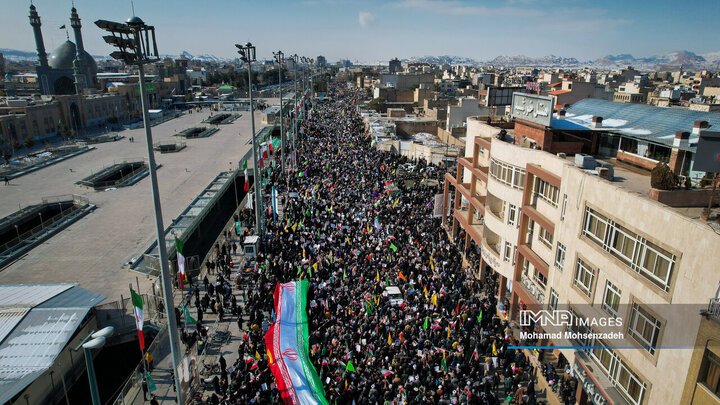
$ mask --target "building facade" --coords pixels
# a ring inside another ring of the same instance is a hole
[[[567,358],[581,382],[575,397],[580,404],[631,404],[688,403],[683,398],[711,396],[716,401],[720,368],[714,369],[718,355],[707,349],[710,334],[698,314],[717,293],[720,280],[717,270],[720,257],[720,233],[690,212],[671,208],[648,198],[649,175],[615,166],[612,176],[600,160],[594,170],[588,170],[571,157],[522,146],[513,142],[497,128],[476,119],[468,119],[465,157],[459,159],[455,175],[446,174],[443,199],[451,214],[444,213],[443,222],[455,236],[464,231],[464,247],[480,253],[479,272],[490,272],[499,278],[500,316],[518,321],[521,311],[562,310],[571,312],[574,319],[618,318],[622,321],[621,327],[567,325],[563,332],[584,332],[573,337],[619,330],[622,335],[613,341],[593,337],[565,338],[542,338],[527,344],[557,347],[549,352]],[[538,325],[533,323],[534,332],[552,332]]]

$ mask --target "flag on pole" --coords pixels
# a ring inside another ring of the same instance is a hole
[[[427,315],[424,322],[424,327],[425,331],[427,328],[428,330],[429,318]]]
[[[384,378],[394,373],[390,370],[386,369],[381,369],[380,371]]]
[[[188,326],[186,325],[193,325],[197,322],[190,314],[189,308],[184,306],[183,308],[184,308],[185,317],[186,327]]]
[[[397,252],[398,248],[392,243],[391,242],[390,247],[393,251],[393,252]]]
[[[179,283],[180,289],[182,290],[184,289],[185,269],[185,258],[182,253],[183,247],[183,243],[180,239],[176,237],[175,240],[176,243],[177,257],[178,273],[180,274]]]
[[[445,372],[449,371],[448,370],[447,365],[445,352],[443,350],[443,358],[441,364],[444,371]]]
[[[404,281],[407,281],[405,276],[401,273],[403,272],[399,272],[398,275],[398,277]]]
[[[147,371],[145,371],[145,376],[147,381],[148,391],[151,392],[152,392],[158,389],[157,388],[149,372]]]
[[[389,332],[388,339],[388,345],[392,345],[393,341],[391,337],[391,335]]]
[[[143,331],[142,332],[144,322],[143,313],[143,301],[141,296],[136,293],[132,288],[130,288],[131,294],[131,299],[133,306],[133,311],[138,332],[139,342],[141,350],[145,350],[145,345]]]
[[[348,362],[346,366],[346,371],[355,372],[355,369],[350,360],[348,360]]]
[[[244,160],[243,164],[244,178],[245,181],[244,186],[244,190],[246,193],[249,189],[249,181],[247,169],[247,160]]]

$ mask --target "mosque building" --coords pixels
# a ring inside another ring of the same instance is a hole
[[[83,94],[84,88],[98,88],[97,71],[97,65],[93,58],[84,48],[81,29],[81,21],[74,6],[71,10],[71,26],[74,32],[75,43],[71,42],[69,39],[56,48],[49,56],[46,52],[41,27],[41,20],[34,5],[30,5],[29,23],[33,28],[39,64],[37,68],[38,81],[42,95],[52,95]]]

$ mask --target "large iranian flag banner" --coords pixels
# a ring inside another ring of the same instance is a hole
[[[274,294],[276,320],[270,327],[265,336],[268,360],[272,372],[276,379],[278,388],[285,404],[319,404],[328,405],[323,388],[317,373],[309,358],[308,321],[306,308],[308,285],[308,280],[301,280],[277,285]]]

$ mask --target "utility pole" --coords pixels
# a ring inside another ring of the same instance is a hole
[[[281,169],[284,175],[285,173],[285,166],[286,152],[284,128],[283,100],[282,95],[282,67],[284,60],[284,55],[282,51],[278,51],[273,53],[275,59],[278,64],[279,90],[280,106],[280,111],[279,115],[280,119],[281,149]]]
[[[144,71],[144,64],[157,62],[159,60],[154,27],[146,25],[139,17],[133,16],[127,20],[125,24],[102,20],[94,22],[98,27],[113,34],[102,38],[108,43],[120,49],[110,54],[111,57],[138,66],[139,74],[139,85],[141,96],[141,103],[146,139],[148,155],[148,162],[155,217],[155,223],[161,271],[161,276],[171,352],[173,360],[173,371],[175,378],[175,389],[177,404],[184,404],[182,395],[181,376],[177,368],[183,363],[180,351],[173,295],[164,229],[158,183],[154,155]]]
[[[253,154],[253,160],[254,190],[256,230],[257,235],[264,241],[264,225],[262,222],[262,212],[263,208],[261,192],[262,188],[262,181],[259,166],[258,148],[255,130],[254,115],[254,106],[252,88],[252,72],[251,63],[256,60],[256,49],[249,41],[244,45],[235,44],[242,59],[247,64],[248,70],[249,102],[250,100],[251,131]]]

